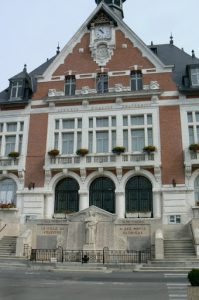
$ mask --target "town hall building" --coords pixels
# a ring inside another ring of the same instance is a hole
[[[190,55],[175,46],[172,35],[168,44],[146,45],[123,21],[124,16],[123,7],[128,6],[128,0],[95,0],[97,7],[61,51],[57,49],[56,55],[29,73],[25,64],[22,72],[10,78],[8,87],[0,93],[0,238],[15,237],[17,245],[17,255],[22,255],[24,245],[36,249],[55,249],[60,246],[64,249],[73,250],[100,250],[106,247],[112,250],[135,250],[154,249],[155,258],[162,258],[174,255],[166,245],[174,246],[177,241],[181,241],[182,255],[199,256],[199,157],[199,61],[193,50]]]

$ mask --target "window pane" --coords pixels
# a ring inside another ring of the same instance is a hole
[[[142,79],[142,73],[139,71],[132,71],[131,76],[131,90],[134,91],[142,90],[143,86]]]
[[[54,135],[54,149],[58,149],[59,145],[59,135],[60,134],[56,133]]]
[[[16,98],[17,88],[13,86],[11,92],[11,98]]]
[[[195,114],[196,118],[196,122],[199,122],[199,113],[198,112]]]
[[[76,80],[74,76],[67,76],[65,80],[65,95],[70,95],[68,96],[75,95],[76,85]]]
[[[93,128],[93,118],[89,118],[89,128]]]
[[[13,132],[17,131],[17,123],[7,123],[7,131],[9,132]]]
[[[147,115],[147,123],[148,125],[152,125],[152,115]]]
[[[82,134],[83,133],[79,132],[77,134],[77,149],[80,149],[82,146]]]
[[[116,147],[116,131],[112,131],[112,148]]]
[[[153,130],[151,129],[149,129],[147,130],[148,134],[148,145],[153,145]]]
[[[112,117],[112,127],[116,127],[116,117]]]
[[[109,124],[108,119],[108,117],[104,118],[97,118],[96,121],[96,127],[108,127],[108,122]]]
[[[78,128],[82,128],[82,119],[78,119]]]
[[[55,120],[55,129],[58,130],[59,128],[59,120]]]
[[[194,144],[194,131],[192,126],[190,126],[189,129],[189,140],[190,144]]]
[[[108,151],[108,132],[97,132],[96,135],[96,145],[97,153],[107,153]]]
[[[5,156],[6,156],[11,152],[15,151],[15,145],[16,137],[14,136],[6,136],[5,139],[5,144],[6,142],[5,147]]]
[[[3,123],[0,123],[0,132],[3,132]]]
[[[144,116],[143,115],[141,116],[132,116],[131,119],[131,125],[144,125]]]
[[[74,133],[63,133],[62,136],[62,153],[65,154],[73,154],[74,152]]]
[[[191,77],[192,85],[196,85],[195,86],[199,85],[199,69],[192,69],[191,72]]]
[[[100,93],[107,93],[108,91],[108,75],[106,74],[98,74],[97,79],[96,86],[97,88],[97,92]]]
[[[196,127],[197,137],[197,143],[199,143],[199,126]]]
[[[143,149],[145,145],[144,130],[145,129],[139,129],[137,130],[133,130],[131,131],[132,145],[132,151],[137,151],[141,152]]]
[[[67,120],[63,120],[63,129],[74,129],[75,124],[74,119],[69,119]]]
[[[181,216],[180,215],[176,215],[176,224],[180,224],[181,222]]]
[[[1,152],[2,148],[2,137],[0,135],[0,157],[2,154]]]
[[[89,152],[92,153],[93,153],[93,133],[91,132],[89,132]]]
[[[187,113],[188,123],[192,123],[193,121],[193,116],[191,112],[189,113]]]
[[[23,131],[24,129],[24,122],[20,122],[20,131]]]
[[[128,130],[123,130],[123,145],[125,148],[128,153]]]
[[[128,116],[123,116],[123,126],[128,126]]]

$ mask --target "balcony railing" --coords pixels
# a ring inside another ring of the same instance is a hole
[[[0,170],[17,170],[19,165],[19,159],[17,158],[0,158]]]
[[[199,164],[199,152],[191,151],[188,149],[187,148],[184,152],[185,167],[186,166],[197,166],[198,168]]]
[[[87,155],[83,157],[78,156],[74,155],[68,156],[46,157],[46,168],[50,169],[71,168],[82,168],[97,167],[101,166],[106,167],[129,166],[129,165],[134,166],[154,166],[155,162],[155,158],[156,154],[152,153],[151,154],[143,153],[138,154],[123,154],[119,155],[109,154],[105,154]]]

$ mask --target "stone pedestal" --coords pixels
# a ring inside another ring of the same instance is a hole
[[[188,300],[199,300],[199,287],[197,287],[189,286],[188,289]]]

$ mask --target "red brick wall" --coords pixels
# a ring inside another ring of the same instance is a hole
[[[28,145],[28,149],[26,162],[25,185],[27,188],[31,181],[35,183],[35,187],[43,187],[44,185],[44,171],[43,169],[46,150],[47,127],[48,123],[48,115],[46,114],[39,114],[37,115],[31,115],[30,120],[29,136]]]
[[[160,126],[161,146],[162,168],[162,174],[163,184],[171,184],[174,178],[177,184],[182,184],[185,182],[184,165],[183,153],[182,142],[181,129],[180,114],[180,110],[179,106],[173,106],[171,107],[160,107]]]

